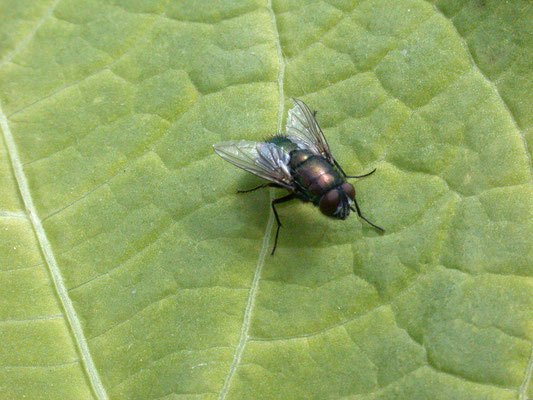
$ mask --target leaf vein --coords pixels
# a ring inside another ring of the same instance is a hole
[[[478,65],[472,54],[472,52],[465,38],[460,33],[452,19],[447,18],[436,5],[430,3],[437,13],[450,22],[451,25],[460,39],[468,55],[474,69],[477,70],[490,85],[493,89],[495,94],[510,117],[513,125],[521,137],[525,153],[529,163],[531,179],[533,183],[533,161],[528,149],[527,141],[525,135],[525,130],[520,129],[520,127],[516,118],[511,109],[500,93],[495,83],[490,79],[488,77]]]
[[[531,378],[533,374],[533,343],[532,346],[531,353],[528,365],[525,373],[523,382],[519,389],[519,400],[528,400],[528,396],[527,393],[529,384],[531,380]]]
[[[10,130],[7,119],[0,104],[0,125],[19,191],[24,203],[28,217],[34,229],[38,243],[48,266],[49,272],[57,294],[65,312],[65,318],[70,326],[73,335],[73,339],[79,350],[82,362],[94,391],[97,398],[103,400],[108,398],[107,394],[93,360],[80,322],[66,288],[60,271],[50,242],[44,229],[31,196],[29,184],[23,170],[22,163],[18,154],[14,138]]]
[[[59,4],[60,0],[55,0],[46,12],[37,22],[34,28],[30,32],[4,59],[4,60],[0,61],[0,66],[1,66],[9,62],[30,42],[36,34],[39,29],[48,18],[52,17],[54,11],[58,4]]]
[[[258,260],[251,286],[245,311],[239,343],[236,349],[231,367],[219,396],[219,400],[224,400],[228,392],[231,381],[238,367],[248,339],[248,333],[254,299],[256,295],[262,268],[264,264],[269,245],[269,240],[274,221],[274,216],[272,210],[270,210],[269,217],[265,231],[262,247]],[[268,9],[271,17],[273,30],[275,35],[277,51],[280,65],[278,79],[279,94],[280,100],[278,111],[278,131],[281,131],[284,108],[284,76],[285,68],[278,26],[277,25],[276,16],[272,4],[272,0],[268,1]],[[270,198],[272,201],[273,191],[270,190]]]

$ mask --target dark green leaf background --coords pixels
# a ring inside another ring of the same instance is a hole
[[[235,399],[464,399],[525,400],[532,398],[533,280],[533,197],[531,153],[533,148],[533,6],[530,1],[450,0],[335,0],[317,1],[291,0],[183,1],[163,0],[5,0],[0,7],[0,399],[162,399],[166,400]],[[283,227],[276,256],[270,257],[274,221],[268,203],[278,191],[236,196],[235,190],[256,184],[258,180],[222,161],[212,151],[213,142],[236,139],[260,140],[283,128],[291,97],[301,98],[315,109],[336,157],[348,173],[378,172],[355,183],[360,206],[368,218],[387,230],[382,236],[353,215],[346,221],[329,220],[307,203],[280,206]]]

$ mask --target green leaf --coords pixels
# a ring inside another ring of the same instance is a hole
[[[533,149],[533,5],[526,0],[499,1],[337,0],[311,2],[300,0],[153,1],[7,0],[0,4],[0,392],[4,398],[57,399],[528,399],[533,397],[533,246],[533,194],[531,153]],[[224,140],[261,140],[281,129],[292,97],[302,98],[315,111],[338,161],[349,174],[361,174],[377,168],[376,174],[355,183],[363,215],[387,230],[381,235],[355,216],[345,221],[328,220],[312,205],[296,202],[278,207],[283,226],[275,257],[270,257],[275,223],[268,202],[283,192],[271,190],[236,196],[235,189],[252,187],[259,180],[222,161],[212,152],[212,144]]]

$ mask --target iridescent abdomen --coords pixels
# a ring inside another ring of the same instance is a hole
[[[290,154],[290,160],[289,167],[293,178],[301,189],[297,194],[301,199],[318,204],[322,196],[332,189],[342,184],[344,180],[338,170],[323,157],[315,154],[308,150],[302,148],[285,136],[276,136],[267,141],[283,149]]]
[[[317,204],[323,195],[332,189],[342,184],[344,180],[334,166],[333,166],[323,157],[313,154],[307,150],[295,150],[290,153],[291,157],[290,163],[291,171],[293,171],[295,181],[301,186],[310,201]]]

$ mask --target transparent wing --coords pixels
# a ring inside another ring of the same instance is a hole
[[[215,152],[224,159],[234,165],[251,173],[288,189],[293,189],[292,178],[288,166],[290,159],[289,154],[279,147],[271,143],[244,141],[229,141],[215,144],[213,147]]]
[[[288,137],[301,147],[305,148],[316,154],[326,157],[329,161],[333,162],[333,157],[326,139],[313,114],[303,101],[292,98],[295,105],[288,113],[286,125],[286,132]]]

